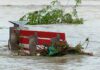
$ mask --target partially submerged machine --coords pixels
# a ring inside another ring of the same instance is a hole
[[[60,56],[68,54],[81,54],[92,55],[91,53],[87,53],[82,51],[82,47],[81,44],[79,44],[75,47],[71,47],[67,42],[66,38],[65,37],[65,33],[53,32],[48,31],[44,31],[28,30],[26,27],[25,29],[23,25],[26,25],[27,23],[27,21],[19,21],[17,22],[13,21],[9,21],[14,24],[14,27],[10,27],[10,35],[8,43],[8,47],[12,52],[13,53],[17,53],[19,55],[24,55],[25,57],[25,55],[29,56],[27,55],[36,56]]]

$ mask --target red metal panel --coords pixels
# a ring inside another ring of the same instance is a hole
[[[27,38],[20,38],[19,41],[19,43],[28,44],[29,44],[29,39]]]
[[[51,41],[46,39],[38,39],[38,45],[41,45],[46,44],[50,45]],[[20,38],[19,41],[19,43],[28,44],[29,44],[29,39],[27,38]]]
[[[39,45],[43,45],[44,44],[50,45],[51,43],[51,41],[50,40],[40,39],[39,38],[38,43]]]
[[[60,39],[65,40],[65,33],[61,33],[53,32],[48,32],[40,31],[36,31],[24,30],[20,30],[20,36],[30,36],[34,35],[35,32],[37,32],[38,37],[45,38],[52,38],[57,36],[57,34],[60,34]]]

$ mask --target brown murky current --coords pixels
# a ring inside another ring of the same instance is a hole
[[[64,24],[46,25],[32,26],[31,28],[35,29],[36,30],[44,30],[53,31],[62,32],[66,33],[66,38],[69,44],[73,46],[75,46],[77,43],[82,42],[86,39],[85,38],[89,37],[90,41],[88,46],[89,47],[85,48],[86,45],[83,46],[85,51],[92,52],[94,53],[94,56],[76,55],[67,55],[60,57],[47,57],[23,56],[12,56],[12,55],[8,49],[5,45],[7,45],[7,41],[9,37],[9,27],[13,25],[8,22],[10,20],[16,21],[20,17],[26,13],[30,11],[32,11],[36,10],[41,9],[42,6],[35,6],[31,4],[47,4],[45,3],[49,1],[42,2],[44,1],[38,1],[36,0],[36,3],[32,0],[30,2],[27,0],[21,0],[23,1],[15,0],[3,0],[5,1],[0,0],[0,70],[99,70],[100,68],[100,1],[98,0],[84,0],[83,3],[84,4],[88,4],[83,6],[82,6],[78,8],[79,16],[84,18],[85,20],[84,24],[78,25],[68,25]],[[71,8],[66,6],[64,7],[66,10],[66,11]],[[64,3],[63,1],[62,4]]]

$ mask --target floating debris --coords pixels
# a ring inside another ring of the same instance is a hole
[[[29,22],[26,24],[31,25],[48,24],[57,24],[61,23],[74,24],[83,24],[84,21],[83,18],[79,18],[77,12],[77,10],[76,10],[79,5],[81,2],[81,0],[75,0],[76,2],[76,3],[73,9],[73,14],[72,12],[66,13],[65,12],[62,8],[62,7],[59,1],[57,0],[55,0],[51,2],[51,5],[47,6],[44,8],[38,11],[30,12],[27,14],[23,16],[18,20],[21,21],[27,21]]]

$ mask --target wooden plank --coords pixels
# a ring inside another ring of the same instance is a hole
[[[37,41],[37,37],[35,36],[31,36],[29,39],[29,47],[30,55],[36,55],[36,49]]]
[[[43,38],[52,38],[57,36],[58,33],[60,35],[60,39],[65,40],[65,33],[50,32],[40,31],[36,31],[24,30],[20,30],[20,36],[30,36],[34,35],[35,32],[37,32],[37,36]]]
[[[16,47],[18,46],[18,41],[19,37],[17,36],[19,36],[19,32],[17,31],[15,32],[14,30],[17,28],[15,27],[10,27],[10,34],[9,45],[9,49],[14,52],[18,50],[20,48]]]

